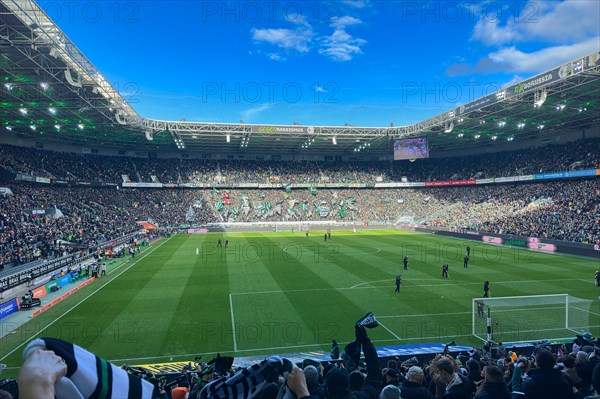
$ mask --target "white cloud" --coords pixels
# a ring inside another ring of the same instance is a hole
[[[570,45],[561,45],[549,47],[534,51],[526,52],[520,50],[515,46],[505,47],[491,53],[481,59],[473,66],[466,63],[459,63],[451,65],[446,69],[447,76],[462,76],[474,74],[509,73],[517,74],[522,73],[532,74],[545,71],[600,49],[600,37],[595,37],[582,42]]]
[[[363,9],[364,8],[369,4],[369,0],[346,0],[342,1],[342,4],[347,5],[347,6],[359,9]]]
[[[344,16],[340,17],[333,17],[330,21],[330,27],[334,28],[334,32],[329,36],[323,38],[319,53],[328,57],[335,61],[342,61],[340,62],[350,61],[354,56],[362,53],[362,46],[367,43],[364,39],[354,37],[345,30],[346,27],[360,24],[363,22],[359,19],[351,16]]]
[[[276,61],[283,61],[287,60],[287,59],[279,54],[275,53],[270,53],[268,56],[269,59]]]
[[[525,32],[528,37],[544,39],[557,43],[566,43],[584,40],[592,36],[596,36],[600,35],[600,3],[596,0],[571,0],[562,2],[550,1],[546,2],[550,12],[541,15],[538,23],[530,23],[522,24],[526,27]]]
[[[363,22],[359,19],[351,16],[344,16],[342,17],[332,17],[330,21],[331,21],[329,25],[336,29],[343,29],[347,26],[357,25]]]
[[[516,7],[512,6],[501,8],[501,13],[493,15],[485,14],[486,6],[494,3],[483,3],[472,11],[478,19],[470,39],[494,48],[484,57],[480,59],[472,66],[463,61],[449,66],[446,70],[447,75],[455,76],[481,73],[485,74],[496,73],[528,74],[539,73],[600,49],[600,24],[598,18],[600,14],[600,0],[531,0],[518,6],[519,11],[518,15],[514,15]],[[495,6],[487,9],[497,11],[499,7]]]
[[[349,34],[344,30],[335,30],[331,36],[324,38],[322,47],[319,51],[320,54],[327,56],[335,61],[349,61],[356,55],[362,53],[362,46],[367,42],[364,40],[359,38],[355,38]]]
[[[307,17],[303,15],[295,13],[291,13],[293,14],[288,14],[284,16],[285,21],[298,25],[304,26],[308,28],[310,28],[310,23],[307,21]]]
[[[267,42],[277,46],[286,50],[293,50],[302,53],[307,53],[310,49],[309,45],[312,39],[313,35],[312,31],[305,29],[296,29],[292,30],[288,29],[254,29],[251,31],[254,40],[260,42]]]
[[[476,23],[472,37],[472,39],[482,42],[484,45],[491,46],[514,42],[520,34],[520,33],[515,30],[511,23],[501,27],[499,21],[488,21],[483,18]]]
[[[600,37],[595,37],[582,42],[570,45],[563,45],[550,47],[528,53],[522,51],[513,46],[501,49],[488,55],[489,59],[495,64],[502,65],[504,70],[511,73],[538,73],[552,68],[597,50],[600,48]]]
[[[264,104],[246,110],[241,112],[241,119],[247,122],[251,120],[251,119],[259,114],[272,108],[273,104]]]
[[[534,0],[522,5],[520,15],[512,15],[514,8],[504,9],[499,18],[494,15],[486,15],[484,8],[479,8],[476,12],[479,19],[475,25],[471,39],[489,46],[497,46],[521,42],[539,41],[556,44],[565,44],[583,40],[600,35],[600,25],[597,20],[600,13],[600,3],[596,0],[570,0],[562,1],[548,0],[544,1]],[[505,20],[504,24],[499,20]]]
[[[362,24],[361,19],[348,15],[332,17],[327,25],[334,31],[328,36],[315,30],[307,21],[306,16],[291,14],[285,17],[286,21],[298,26],[294,29],[251,29],[252,37],[255,42],[262,42],[277,46],[288,54],[293,52],[302,53],[309,53],[314,43],[318,43],[319,53],[336,61],[348,61],[358,54],[362,54],[362,46],[367,42],[363,39],[354,37],[345,30],[352,26]],[[269,59],[276,61],[284,61],[288,59],[279,53],[272,52],[268,54]]]

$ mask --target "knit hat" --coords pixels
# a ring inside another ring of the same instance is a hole
[[[407,373],[407,379],[411,379],[409,378],[414,375],[419,375],[423,376],[424,374],[423,370],[419,367],[417,366],[413,366],[411,367],[410,367]]]
[[[310,387],[318,385],[318,374],[319,374],[315,366],[310,365],[306,367],[303,369],[307,385],[308,386]]]
[[[401,392],[399,388],[393,385],[388,385],[383,388],[383,389],[379,397],[381,399],[401,399]]]

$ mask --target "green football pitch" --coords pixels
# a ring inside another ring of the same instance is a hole
[[[378,346],[455,341],[462,345],[481,344],[472,334],[472,299],[483,296],[483,281],[490,280],[492,297],[519,296],[565,293],[593,301],[587,310],[589,332],[600,335],[600,291],[593,280],[598,260],[536,252],[416,233],[389,231],[334,232],[330,241],[324,243],[323,232],[311,232],[308,238],[302,233],[237,233],[197,235],[179,235],[163,239],[137,257],[37,317],[1,341],[1,362],[13,367],[21,364],[22,348],[32,337],[51,336],[74,342],[109,360],[136,364],[193,359],[195,355],[219,352],[244,356],[329,349],[332,338],[344,343],[352,339],[354,322],[369,311],[374,312],[381,326],[368,332]],[[527,310],[522,317],[534,331],[540,325],[537,338],[555,338],[554,326],[564,324],[564,314],[556,310],[537,306]],[[468,269],[462,267],[467,245],[471,247],[471,259]],[[395,293],[395,275],[402,275],[401,293]],[[449,279],[442,278],[440,266],[449,263]],[[229,241],[229,248],[216,248],[218,238]],[[409,269],[403,270],[402,257],[409,255]],[[493,319],[506,330],[512,326],[502,325],[502,313]]]

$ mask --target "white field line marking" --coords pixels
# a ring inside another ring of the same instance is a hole
[[[29,322],[33,318],[32,314],[38,309],[34,308],[31,308],[31,310],[27,311],[27,315],[29,316],[29,319],[22,322],[16,326],[13,330],[9,331],[2,331],[1,333],[0,340],[5,337],[16,332],[16,330],[24,325]],[[122,263],[112,268],[108,271],[107,272],[107,276],[119,270],[129,262],[131,258],[129,258]]]
[[[342,254],[345,256],[355,256],[368,255],[379,254],[377,253],[381,252],[381,248],[374,247],[372,248],[377,250],[378,251],[370,252],[365,252],[353,253],[349,253],[349,254],[345,252]],[[286,247],[283,247],[282,251],[285,252],[290,253],[290,251],[288,251]]]
[[[586,310],[581,308],[573,307],[573,309],[574,309],[586,312],[590,314],[597,315],[595,316],[600,316],[600,314],[597,313],[590,310]]]
[[[7,358],[13,353],[22,347],[51,326],[87,300],[88,299],[120,276],[147,256],[149,255],[165,243],[171,239],[174,235],[167,239],[163,241],[160,245],[156,246],[149,252],[130,265],[124,270],[123,270],[111,280],[107,282],[103,285],[95,290],[82,300],[69,309],[64,313],[35,334],[27,340],[15,348],[3,357],[0,360],[1,361]]]
[[[402,339],[398,336],[391,330],[382,323],[383,322],[378,321],[379,325],[380,325],[393,336],[398,340],[400,341]]]
[[[394,318],[417,317],[425,317],[438,316],[455,315],[470,314],[473,312],[454,312],[452,313],[443,313],[431,314],[427,313],[419,314],[388,315],[382,316],[377,316],[376,319],[389,318]],[[556,309],[564,309],[564,307],[558,306],[547,306],[545,307],[527,307],[523,309],[526,311],[534,310],[541,309],[539,310]],[[510,312],[514,312],[518,311],[514,308],[511,309],[495,309],[494,311],[495,313]],[[583,309],[576,309],[583,311],[593,315],[600,315],[594,312]]]
[[[285,290],[256,291],[233,293],[230,295],[248,295],[261,294],[284,293],[304,292],[327,291],[366,289],[383,288],[395,287],[395,285],[387,285],[385,286],[357,287],[324,288],[311,288],[307,289]],[[528,284],[538,282],[567,281],[578,281],[581,279],[549,279],[547,280],[526,280],[514,281],[516,280],[494,282],[494,284],[512,284],[523,283]],[[416,287],[431,287],[450,286],[454,286],[454,284],[442,283],[443,279],[439,278],[440,284],[413,284],[403,285],[403,287],[411,288]],[[479,282],[461,282],[460,285],[483,285]],[[393,279],[388,279],[380,281],[390,281]]]
[[[390,281],[389,277],[388,279],[382,280],[370,281],[357,284],[349,288],[356,288],[360,287],[364,285],[380,282]],[[439,281],[440,279],[429,278],[427,279],[412,279],[409,281]]]
[[[326,343],[319,343],[302,345],[273,347],[267,348],[246,349],[238,350],[237,353],[262,351],[262,352],[282,349],[305,348],[309,347],[328,346],[332,343],[328,342]],[[198,352],[194,353],[175,355],[131,358],[119,359],[111,359],[110,362],[115,363],[143,360],[165,359],[197,356]],[[452,338],[471,337],[476,337],[471,334],[463,334],[461,335],[427,336],[425,337],[403,338],[402,341],[413,341],[418,340],[420,341],[432,339]],[[226,353],[234,353],[225,349],[220,351],[210,352],[202,352],[202,355],[213,355],[219,353],[223,354]],[[379,340],[373,340],[374,343],[397,342],[397,339],[381,339]],[[8,367],[5,369],[17,369],[20,367]],[[589,327],[593,328],[598,328],[600,325],[596,325]],[[543,330],[530,330],[530,332],[541,331],[545,331]]]
[[[398,315],[376,316],[377,320],[385,318],[393,318],[414,317],[426,317],[437,316],[454,315],[471,314],[472,312],[468,311],[470,312],[458,312],[448,313],[426,314],[412,314]]]
[[[229,294],[229,300],[231,317],[233,337],[233,343],[234,351],[237,352],[236,332],[235,331],[235,322],[233,309],[232,298],[232,294]]]

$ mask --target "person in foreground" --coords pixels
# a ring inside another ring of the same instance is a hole
[[[554,368],[556,361],[553,355],[550,351],[541,348],[537,353],[535,359],[535,368],[530,371],[530,379],[523,384],[523,391],[527,399],[571,399],[575,397],[572,389],[563,377],[561,371]]]
[[[67,371],[67,366],[64,360],[53,352],[54,351],[38,349],[31,354],[23,363],[20,370],[18,379],[19,397],[23,398],[50,399],[55,399],[55,382],[66,375]]]

